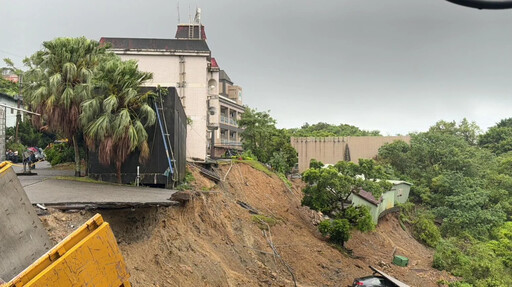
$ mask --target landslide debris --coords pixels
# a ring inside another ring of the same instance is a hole
[[[304,185],[296,179],[290,189],[276,174],[263,172],[246,163],[235,163],[220,166],[218,172],[225,181],[216,184],[203,177],[194,166],[188,166],[195,179],[192,199],[181,207],[139,209],[133,210],[98,210],[112,227],[129,268],[132,286],[294,286],[296,281],[297,286],[348,286],[354,278],[372,274],[367,265],[373,265],[411,286],[437,286],[440,280],[453,280],[448,274],[431,268],[433,251],[414,240],[411,235],[400,227],[396,214],[390,214],[383,218],[374,232],[362,234],[356,231],[346,245],[354,251],[350,257],[323,240],[314,224],[321,220],[319,214],[301,206],[301,189]],[[91,211],[67,214],[52,210],[50,215],[41,217],[53,240],[59,241],[95,213]],[[395,249],[397,254],[410,257],[409,267],[399,267],[391,264],[392,254]]]

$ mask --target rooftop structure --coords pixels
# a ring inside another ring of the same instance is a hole
[[[237,122],[244,110],[242,103],[242,89],[229,81],[221,83],[220,70],[217,60],[213,56],[207,44],[204,26],[200,22],[201,17],[200,10],[198,10],[194,21],[188,24],[178,24],[176,34],[176,39],[128,38],[102,37],[100,43],[112,45],[110,49],[124,60],[134,59],[138,61],[140,70],[153,73],[152,81],[147,82],[145,86],[154,87],[160,86],[176,88],[189,122],[187,134],[187,160],[204,162],[210,157],[215,157],[232,148],[240,150],[240,131]]]

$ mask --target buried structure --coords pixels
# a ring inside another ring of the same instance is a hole
[[[160,95],[151,103],[157,114],[157,119],[154,125],[147,128],[148,138],[148,143],[150,151],[149,159],[143,164],[139,163],[139,152],[136,151],[131,154],[124,163],[121,169],[121,183],[130,184],[138,182],[143,185],[164,187],[168,188],[172,187],[175,183],[183,180],[185,175],[186,158],[187,119],[179,97],[174,87],[166,88],[162,88],[159,92],[154,88],[141,88],[142,92],[154,91]],[[98,180],[112,182],[117,182],[116,170],[114,165],[105,166],[100,163],[96,152],[89,151],[88,170],[89,177]]]

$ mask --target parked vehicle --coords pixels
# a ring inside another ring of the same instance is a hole
[[[371,266],[368,267],[373,271],[373,275],[359,278],[355,279],[351,286],[354,287],[360,286],[367,287],[410,287],[410,286],[383,272]]]
[[[385,287],[392,286],[390,287],[394,287],[398,286],[396,285],[384,277],[380,276],[365,276],[367,277],[363,277],[355,279],[352,285],[357,287],[361,286],[368,287]]]

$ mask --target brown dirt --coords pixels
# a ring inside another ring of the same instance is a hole
[[[375,232],[364,234],[354,232],[346,247],[353,250],[353,257],[345,255],[322,239],[313,223],[320,219],[318,214],[300,205],[302,182],[296,180],[291,190],[276,176],[271,177],[243,163],[234,164],[223,184],[216,185],[192,170],[196,180],[195,189],[202,192],[183,207],[99,211],[107,221],[111,224],[131,274],[132,286],[293,286],[292,271],[298,286],[348,286],[354,278],[372,274],[367,265],[377,266],[412,286],[437,286],[440,279],[452,280],[447,274],[431,268],[433,251],[414,240],[406,231],[402,230],[395,215],[391,214],[382,219]],[[60,240],[92,215],[91,211],[69,214],[54,211],[49,215],[41,217],[55,242]],[[410,267],[400,267],[390,264],[395,246],[398,254],[410,257]],[[253,208],[269,222],[270,231],[246,209],[236,202],[241,201]],[[222,178],[229,169],[228,165],[218,168]],[[276,255],[270,245],[275,246]]]

